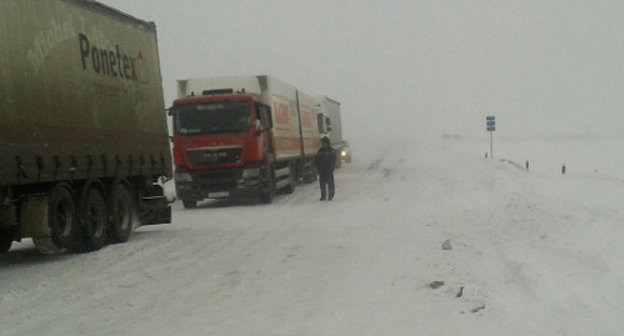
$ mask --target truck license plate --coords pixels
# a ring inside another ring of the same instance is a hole
[[[210,192],[208,195],[209,198],[220,198],[227,197],[230,195],[228,191],[223,191],[219,192]]]

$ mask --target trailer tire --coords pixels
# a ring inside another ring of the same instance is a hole
[[[0,233],[0,254],[4,254],[7,253],[10,248],[12,244],[13,240],[12,236],[5,234]]]
[[[95,187],[88,187],[84,193],[80,203],[80,214],[82,226],[81,229],[81,236],[82,240],[78,243],[80,251],[91,251],[100,249],[106,244],[107,238],[108,228],[107,205],[99,189]]]
[[[185,209],[193,209],[197,207],[197,203],[199,203],[195,200],[187,200],[183,199],[182,202]]]
[[[135,202],[131,192],[121,183],[115,183],[109,193],[108,205],[109,217],[109,240],[114,243],[120,243],[128,241],[133,231],[137,217]]]
[[[315,182],[317,179],[317,175],[315,171],[313,170],[311,170],[308,174],[303,176],[303,182],[309,184]]]
[[[70,186],[64,183],[59,183],[53,187],[50,193],[48,207],[48,224],[51,231],[51,239],[53,244],[60,250],[71,249],[75,249],[79,230],[76,209],[73,195]]]

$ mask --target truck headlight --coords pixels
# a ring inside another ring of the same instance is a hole
[[[192,177],[190,173],[182,172],[176,172],[174,175],[175,180],[179,182],[192,182]]]
[[[248,169],[244,169],[242,176],[243,178],[258,177],[260,172],[260,169],[258,168],[246,168]]]

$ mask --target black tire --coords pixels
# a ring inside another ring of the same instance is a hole
[[[309,173],[303,176],[303,182],[309,184],[314,182],[317,180],[317,176],[316,171],[312,170],[311,169]]]
[[[70,187],[62,182],[54,186],[50,193],[48,207],[48,224],[50,228],[52,241],[57,248],[61,250],[68,249],[75,249],[79,231],[75,202]]]
[[[13,240],[12,236],[4,233],[0,233],[0,254],[4,254],[7,253],[10,248],[12,244]]]
[[[137,216],[135,203],[131,193],[124,185],[120,183],[114,184],[109,193],[108,203],[109,219],[109,240],[114,243],[120,243],[128,241],[134,229]]]
[[[264,182],[265,180],[263,191],[259,194],[259,198],[260,202],[264,204],[271,204],[276,193],[275,169],[273,165],[269,165],[265,170],[265,175]]]
[[[90,187],[84,194],[80,202],[81,206],[80,208],[81,224],[82,222],[81,232],[80,251],[91,251],[101,249],[106,243],[107,239],[108,227],[107,206],[100,192],[97,188]]]
[[[284,188],[284,193],[289,194],[290,194],[294,193],[295,189],[296,182],[295,179],[295,173],[294,164],[290,164],[289,170],[289,174],[288,178],[289,180],[289,184],[285,187]]]
[[[183,199],[182,201],[184,208],[189,209],[193,209],[197,207],[197,203],[199,203],[195,200],[185,200]]]

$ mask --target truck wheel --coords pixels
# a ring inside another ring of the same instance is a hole
[[[13,241],[12,236],[9,235],[4,233],[0,233],[0,254],[5,254],[9,250],[11,246]]]
[[[288,178],[289,180],[289,184],[284,188],[284,192],[287,194],[291,194],[294,193],[296,183],[295,178],[295,173],[294,164],[290,164],[289,174]]]
[[[182,200],[182,201],[184,208],[189,209],[193,209],[197,207],[197,201],[195,200]]]
[[[260,193],[259,198],[261,203],[268,204],[272,203],[274,197],[276,192],[275,174],[275,170],[273,165],[269,165],[265,171],[265,183],[264,190]]]
[[[53,186],[49,197],[48,210],[48,223],[51,230],[51,237],[54,244],[59,249],[71,249],[75,246],[78,230],[78,226],[75,203],[70,187],[63,183]]]
[[[107,209],[106,204],[100,192],[97,188],[91,187],[86,191],[81,201],[81,207],[82,233],[81,250],[89,251],[101,249],[106,244],[108,226],[107,215]]]
[[[132,195],[125,186],[120,183],[116,183],[110,190],[108,203],[109,215],[109,236],[111,241],[115,243],[119,243],[128,241],[134,228],[134,225],[137,217],[135,204]]]

